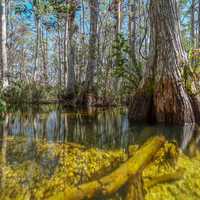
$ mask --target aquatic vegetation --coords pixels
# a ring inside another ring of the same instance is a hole
[[[171,167],[175,167],[177,160],[179,156],[179,150],[177,144],[172,142],[166,142],[163,147],[159,150],[155,156],[155,162],[153,164],[157,166],[159,172],[160,167],[167,168],[167,169]]]
[[[58,194],[60,194],[68,188],[76,188],[85,183],[89,183],[113,172],[117,168],[128,159],[128,155],[122,150],[102,150],[95,148],[88,148],[82,145],[73,143],[50,143],[44,140],[28,140],[22,137],[8,137],[1,142],[5,143],[0,154],[0,175],[1,179],[0,190],[0,200],[7,200],[12,199],[27,200],[32,199],[34,200],[47,199]],[[168,200],[182,199],[195,200],[200,198],[200,153],[197,153],[195,157],[191,158],[185,155],[178,149],[176,143],[167,143],[155,154],[154,161],[144,169],[142,176],[144,184],[145,196],[146,200]],[[137,151],[139,147],[130,145],[128,154],[132,157]],[[121,194],[116,192],[114,199],[120,199]]]
[[[1,173],[0,199],[43,199],[69,186],[75,186],[85,182],[87,182],[102,176],[112,170],[127,159],[126,154],[121,150],[109,151],[105,151],[94,148],[90,148],[88,149],[80,145],[71,143],[65,144],[41,142],[42,141],[27,141],[21,138],[15,139],[17,138],[8,137],[7,141],[7,155],[9,155],[7,160],[2,158],[0,163]]]
[[[183,199],[192,200],[196,200],[200,199],[200,157],[198,156],[191,158],[190,158],[181,152],[180,152],[179,156],[175,159],[177,164],[173,165],[167,165],[163,164],[158,166],[158,162],[151,165],[147,168],[144,170],[143,175],[144,179],[144,183],[146,191],[145,200],[176,200]],[[147,186],[151,180],[150,177],[158,177],[158,173],[160,177],[160,175],[165,175],[166,177],[166,181],[164,181],[147,188]],[[167,176],[173,174],[175,177],[175,175],[179,169],[179,171],[183,171],[182,176],[177,178],[169,177],[169,180],[167,180]],[[174,150],[172,150],[172,154],[174,152],[175,154]]]

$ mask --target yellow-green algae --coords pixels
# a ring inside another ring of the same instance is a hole
[[[127,158],[126,154],[121,150],[107,151],[94,148],[86,148],[80,145],[68,143],[68,144],[51,143],[36,141],[28,145],[26,140],[20,139],[8,138],[6,141],[7,145],[6,154],[13,156],[13,161],[5,160],[3,152],[0,157],[1,161],[0,164],[1,172],[0,199],[4,200],[11,199],[45,199],[57,192],[62,190],[66,187],[79,185],[79,184],[90,181],[107,173],[117,167],[120,163],[125,161]],[[28,148],[31,144],[35,152],[30,152],[33,150]],[[34,159],[32,159],[31,153],[34,153]]]
[[[127,155],[121,150],[107,151],[94,148],[87,148],[78,144],[69,143],[65,144],[55,143],[50,143],[42,141],[28,141],[22,138],[18,138],[8,137],[4,143],[0,157],[0,175],[1,179],[0,186],[0,200],[7,200],[14,199],[25,200],[34,199],[38,200],[43,199],[47,199],[58,192],[62,191],[67,187],[73,187],[78,185],[101,177],[113,170],[123,162],[127,160]],[[177,146],[166,143],[164,148],[157,153],[155,157],[156,160],[146,168],[143,173],[143,177],[146,194],[145,195],[145,200],[177,200],[181,199],[194,200],[200,200],[200,153],[197,151],[194,157],[190,158],[182,153],[177,153]],[[154,177],[174,172],[178,169],[184,169],[184,174],[181,180],[175,181],[160,183],[148,188],[146,186],[150,180],[149,177]],[[130,146],[129,150],[129,154],[134,156],[133,151],[136,151],[138,147],[134,146]],[[115,194],[114,199],[123,199],[119,194]]]
[[[146,187],[146,191],[145,200],[182,200],[180,199],[187,200],[199,200],[200,198],[200,156],[198,153],[195,157],[191,158],[190,158],[181,152],[180,152],[174,165],[169,165],[164,163],[160,165],[160,163],[154,163],[145,169],[143,173],[144,181],[144,186],[147,182],[148,184],[149,179],[144,177],[156,177],[162,175],[166,175],[175,172],[179,169],[184,169],[184,173],[182,178],[180,180],[174,181],[165,182],[158,184],[155,185],[147,189]]]

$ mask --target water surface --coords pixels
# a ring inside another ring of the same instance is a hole
[[[18,136],[23,137],[29,140],[46,140],[50,142],[72,142],[82,144],[91,147],[96,147],[105,149],[112,148],[125,148],[131,144],[142,144],[146,140],[153,135],[165,135],[168,139],[176,141],[183,150],[187,149],[189,144],[193,141],[198,147],[199,145],[200,133],[194,124],[187,124],[183,127],[175,126],[169,126],[159,125],[153,126],[145,124],[131,124],[128,120],[127,109],[123,107],[115,108],[99,108],[77,109],[73,110],[64,108],[58,105],[45,106],[34,108],[30,108],[25,111],[20,110],[8,113],[3,121],[1,121],[1,128],[9,136]],[[2,130],[0,133],[0,138],[2,138],[4,134]]]
[[[40,107],[11,111],[4,116],[0,123],[0,168],[1,181],[0,188],[0,199],[6,199],[9,195],[9,199],[43,199],[42,194],[46,195],[50,192],[56,192],[55,188],[63,188],[69,184],[73,184],[77,185],[89,180],[99,170],[109,171],[115,159],[118,163],[122,162],[129,145],[141,145],[149,138],[154,135],[164,135],[168,139],[177,143],[184,152],[191,157],[195,157],[199,153],[200,141],[200,132],[194,124],[186,124],[184,127],[159,125],[153,126],[145,124],[133,124],[128,121],[127,108],[123,107],[111,108],[66,109],[58,105],[47,105]]]

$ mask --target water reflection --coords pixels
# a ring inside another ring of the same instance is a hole
[[[176,140],[179,145],[183,150],[188,151],[192,154],[194,154],[194,148],[198,147],[200,138],[199,129],[193,124],[187,124],[183,127],[167,127],[162,125],[152,126],[141,124],[129,124],[127,116],[126,108],[112,108],[108,109],[100,108],[94,108],[78,110],[67,110],[58,106],[48,106],[40,108],[39,110],[31,109],[25,112],[18,111],[7,114],[4,121],[1,123],[0,132],[0,137],[4,138],[7,136],[20,136],[28,138],[30,140],[46,139],[52,142],[56,141],[65,142],[74,142],[83,144],[87,146],[93,146],[101,148],[116,148],[120,147],[125,148],[131,144],[141,144],[152,135],[158,135],[163,134],[171,140]],[[2,147],[6,147],[6,143],[2,139],[0,144]],[[192,145],[192,148],[187,145]]]

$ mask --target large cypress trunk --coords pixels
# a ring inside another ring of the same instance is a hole
[[[194,113],[194,108],[198,105],[193,105],[192,101],[185,88],[182,79],[181,73],[187,65],[187,57],[184,51],[181,43],[179,21],[177,13],[177,5],[176,0],[150,0],[150,23],[151,29],[150,56],[146,66],[143,79],[137,92],[131,103],[129,110],[129,118],[134,121],[161,122],[172,124],[182,124],[195,122],[195,117],[199,113]],[[197,108],[195,112],[199,112]]]

